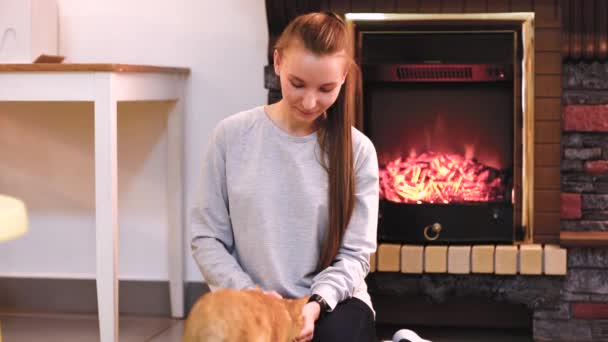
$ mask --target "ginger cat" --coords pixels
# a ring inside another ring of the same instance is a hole
[[[302,307],[306,304],[308,297],[296,299],[281,299],[269,296],[258,289],[252,290],[241,290],[224,289],[204,294],[194,305],[185,323],[183,342],[291,342],[300,332],[303,327],[303,319],[301,315]]]

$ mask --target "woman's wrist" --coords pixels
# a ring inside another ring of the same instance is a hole
[[[311,301],[313,302],[308,302],[305,306],[304,311],[311,313],[313,318],[315,322],[316,321],[320,318],[321,314],[321,307],[318,302]]]
[[[309,304],[313,303],[317,305],[314,306],[318,309],[318,314],[316,319],[320,318],[323,314],[329,310],[329,306],[325,300],[324,298],[317,294],[313,294],[309,297],[308,304]]]
[[[312,294],[309,298],[308,302],[315,302],[319,304],[320,310],[322,312],[329,311],[330,308],[328,304],[323,297],[317,294]]]

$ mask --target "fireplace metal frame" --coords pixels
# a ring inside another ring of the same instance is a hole
[[[520,13],[488,13],[458,14],[414,14],[392,13],[349,13],[345,14],[347,27],[352,38],[349,54],[357,59],[357,47],[353,44],[362,40],[358,39],[359,29],[384,23],[395,24],[403,23],[404,27],[414,24],[433,24],[482,25],[490,23],[509,25],[517,25],[521,30],[521,35],[523,50],[521,63],[522,75],[520,89],[522,104],[522,130],[521,134],[523,147],[522,152],[522,185],[521,208],[522,212],[520,225],[525,229],[522,243],[532,243],[534,227],[534,96],[534,12],[522,12]],[[359,117],[353,118],[358,129],[362,130],[363,120],[362,114],[359,112]],[[350,97],[351,102],[361,100]]]

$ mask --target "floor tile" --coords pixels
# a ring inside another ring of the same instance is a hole
[[[166,330],[158,335],[149,340],[151,342],[181,342],[182,335],[183,333],[184,321],[180,320],[175,320],[171,326]]]
[[[17,314],[0,313],[0,324],[2,331],[3,341],[52,342],[95,342],[99,341],[98,325],[97,316],[79,315]],[[121,342],[136,342],[146,341],[160,334],[166,330],[173,324],[173,320],[168,318],[146,317],[120,317],[119,332]]]

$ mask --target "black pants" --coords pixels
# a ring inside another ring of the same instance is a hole
[[[361,300],[353,297],[338,304],[332,312],[327,313],[315,323],[314,335],[313,342],[373,342],[377,341],[373,313],[369,307]]]

